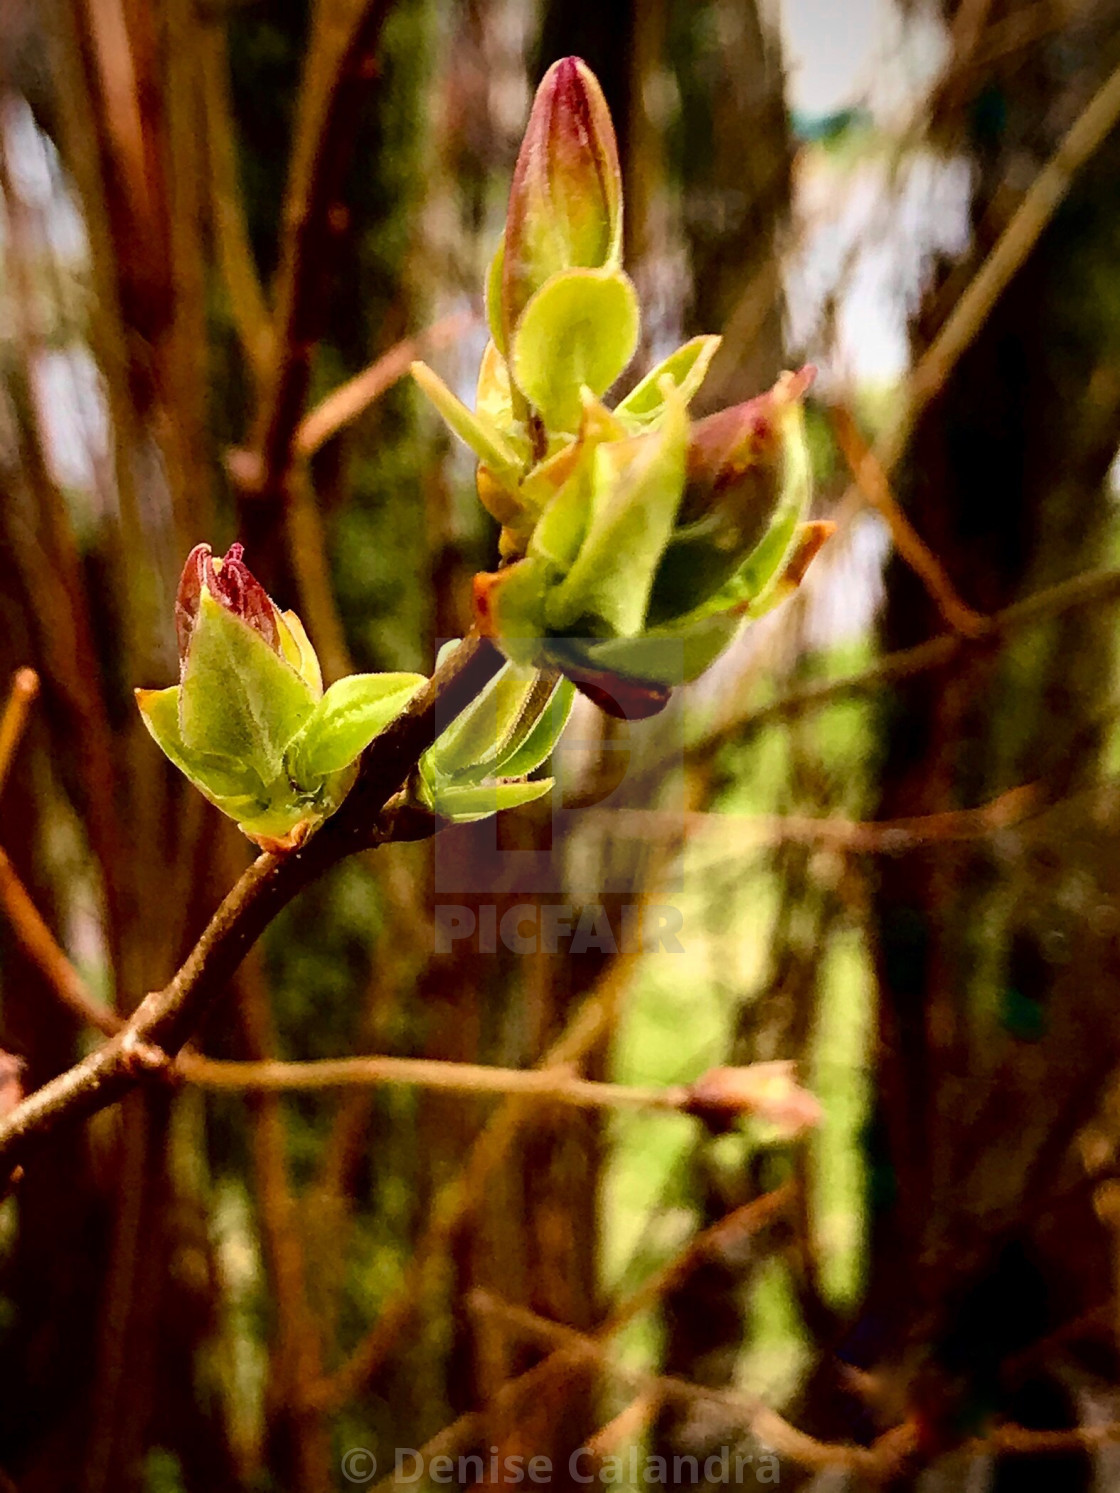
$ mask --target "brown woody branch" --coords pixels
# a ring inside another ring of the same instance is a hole
[[[553,1069],[517,1069],[441,1060],[372,1055],[303,1062],[281,1061],[220,1061],[185,1052],[175,1066],[176,1075],[197,1086],[211,1090],[256,1093],[334,1089],[356,1086],[402,1085],[469,1095],[513,1096],[581,1108],[649,1108],[680,1113],[688,1108],[692,1098],[687,1085],[633,1086],[584,1079],[572,1073]]]
[[[700,1404],[724,1411],[782,1457],[810,1470],[843,1469],[865,1476],[882,1478],[901,1465],[915,1447],[914,1429],[907,1424],[893,1428],[872,1447],[823,1442],[799,1430],[756,1396],[737,1390],[716,1389],[670,1375],[659,1375],[632,1370],[617,1361],[599,1338],[545,1318],[529,1309],[508,1304],[486,1291],[472,1291],[469,1304],[475,1311],[496,1317],[518,1336],[548,1349],[562,1349],[593,1362],[638,1391],[685,1404]]]
[[[939,606],[949,602],[948,620],[962,635],[987,636],[986,619],[958,599],[944,568],[905,519],[886,488],[886,480],[901,461],[918,420],[941,391],[961,356],[972,343],[988,316],[1030,254],[1066,196],[1075,177],[1120,121],[1120,66],[1112,72],[1071,125],[1054,153],[1038,172],[1007,225],[950,310],[942,326],[911,371],[892,419],[858,463],[854,478],[833,511],[838,528],[845,529],[867,500],[884,512],[901,555],[913,567]],[[875,500],[886,491],[887,505]]]
[[[478,318],[472,312],[458,312],[447,316],[415,335],[401,339],[359,373],[337,387],[302,418],[296,433],[295,444],[297,455],[309,458],[348,424],[362,414],[389,389],[407,375],[414,360],[424,354],[452,343],[464,334]]]
[[[894,495],[882,465],[864,438],[849,410],[837,404],[828,410],[834,435],[859,489],[888,525],[896,550],[923,583],[946,623],[954,631],[969,637],[981,637],[989,628],[989,619],[966,604],[957,593],[940,559],[929,548],[910,522]]]
[[[255,265],[238,179],[237,156],[229,83],[229,66],[222,24],[216,20],[202,30],[203,65],[199,69],[209,174],[210,210],[216,254],[227,293],[231,317],[251,374],[258,385],[265,380],[274,355],[269,312]]]
[[[501,666],[501,657],[490,641],[469,636],[411,704],[367,749],[357,783],[339,812],[299,850],[286,855],[262,854],[246,871],[222,903],[170,984],[146,996],[123,1030],[95,1052],[31,1095],[0,1123],[0,1175],[6,1176],[34,1150],[36,1144],[62,1124],[85,1118],[122,1098],[152,1071],[164,1071],[167,1058],[176,1057],[214,1001],[221,995],[245,954],[276,915],[306,885],[349,854],[381,842],[392,834],[381,812],[413,772],[420,756],[454,717],[483,689]]]
[[[82,1022],[109,1036],[116,1035],[125,1025],[124,1020],[94,995],[57,942],[4,850],[0,847],[0,905],[24,951],[39,969],[61,1001]]]
[[[187,1049],[165,1066],[166,1050],[153,1051],[152,1060],[169,1077],[205,1089],[256,1095],[386,1086],[413,1086],[467,1095],[487,1095],[534,1100],[586,1109],[644,1108],[702,1116],[757,1113],[771,1119],[775,1106],[768,1086],[780,1077],[784,1084],[788,1062],[762,1062],[728,1071],[736,1075],[731,1093],[712,1086],[728,1081],[708,1074],[692,1085],[638,1086],[583,1079],[562,1062],[543,1069],[524,1069],[374,1054],[303,1062],[260,1058],[248,1061],[217,1060]],[[93,995],[57,943],[0,849],[0,903],[29,955],[37,961],[63,1003],[89,1025],[111,1037],[123,1032],[127,1024]]]
[[[846,1470],[874,1484],[886,1483],[905,1470],[912,1472],[930,1456],[921,1457],[918,1425],[908,1418],[886,1431],[870,1446],[822,1441],[803,1432],[756,1397],[737,1389],[717,1389],[677,1377],[634,1371],[614,1358],[604,1346],[602,1331],[592,1336],[505,1301],[478,1289],[470,1295],[472,1309],[498,1318],[517,1335],[552,1350],[548,1359],[531,1371],[537,1384],[549,1365],[589,1359],[645,1396],[723,1410],[783,1458],[811,1471]],[[1078,1448],[1095,1449],[1120,1440],[1120,1422],[1042,1432],[1011,1423],[995,1425],[987,1435],[970,1438],[960,1448],[968,1455],[1041,1455]],[[442,1451],[460,1425],[440,1433]],[[510,1381],[505,1390],[519,1386],[519,1381]]]
[[[382,1308],[380,1315],[346,1360],[309,1398],[336,1411],[351,1400],[382,1366],[416,1316],[433,1266],[441,1261],[515,1139],[528,1108],[524,1098],[507,1095],[479,1133],[461,1170],[439,1189],[429,1209],[427,1224],[416,1244],[401,1283]],[[613,956],[596,986],[571,1016],[562,1033],[540,1058],[537,1069],[570,1070],[592,1050],[612,1024],[620,996],[637,963],[638,955],[622,953]]]
[[[586,1359],[588,1342],[602,1352],[605,1343],[636,1317],[656,1307],[666,1293],[713,1254],[738,1246],[787,1214],[796,1195],[796,1184],[785,1184],[773,1192],[762,1195],[730,1213],[690,1239],[685,1248],[614,1305],[592,1337],[582,1337],[573,1345],[553,1345],[547,1357],[515,1378],[505,1380],[483,1409],[470,1411],[442,1429],[418,1450],[425,1466],[436,1456],[453,1454],[487,1435],[492,1415],[514,1415],[557,1376]],[[393,1474],[377,1484],[375,1493],[383,1493],[399,1484]],[[644,1391],[654,1403],[666,1397],[662,1389],[648,1385]]]

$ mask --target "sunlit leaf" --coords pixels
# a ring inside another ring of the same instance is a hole
[[[530,666],[507,663],[487,686],[441,735],[425,755],[425,763],[442,778],[449,780],[501,775],[494,769],[506,752],[514,750],[536,719],[535,710],[520,735],[519,728],[541,688],[539,671]]]
[[[649,372],[615,408],[613,413],[627,428],[634,431],[653,426],[663,417],[665,410],[663,380],[668,379],[687,405],[699,390],[721,341],[719,336],[697,336],[683,345]]]
[[[781,494],[771,522],[764,536],[734,576],[702,610],[706,613],[733,607],[746,610],[746,615],[757,615],[766,610],[772,588],[776,588],[797,541],[798,532],[805,518],[812,492],[812,475],[810,453],[806,437],[803,409],[798,405],[791,405],[783,416],[783,469]]]
[[[497,480],[515,489],[520,466],[517,454],[497,429],[484,417],[471,412],[453,393],[432,369],[418,360],[411,365],[412,375],[422,390],[436,408],[454,434],[460,438],[492,472]]]
[[[279,614],[278,625],[281,646],[285,657],[303,678],[317,700],[322,697],[323,685],[321,670],[317,655],[309,640],[301,620],[295,612],[290,610]]]
[[[431,806],[436,814],[457,823],[475,822],[501,811],[518,807],[547,795],[553,785],[552,778],[531,782],[498,783],[463,786],[441,786],[431,789]]]
[[[545,560],[563,572],[573,563],[586,536],[591,517],[594,449],[581,444],[564,481],[546,506],[533,531],[528,548],[530,554]]]
[[[144,723],[156,743],[175,766],[207,797],[221,807],[230,801],[245,809],[258,806],[264,797],[260,779],[249,766],[191,751],[183,742],[179,721],[179,685],[162,690],[136,689],[135,696]]]
[[[539,658],[542,639],[546,631],[544,612],[550,588],[557,582],[559,572],[540,556],[531,555],[497,572],[476,576],[474,590],[475,615],[479,628],[484,635],[500,640],[502,648],[508,658],[518,663],[535,664]]]
[[[487,342],[480,365],[476,388],[475,408],[478,416],[487,422],[491,428],[500,431],[513,423],[511,390],[508,367],[504,358],[492,340]]]
[[[354,674],[338,681],[329,688],[289,750],[287,763],[290,774],[297,783],[310,787],[320,779],[349,765],[389,723],[401,713],[413,697],[427,682],[425,676],[407,673]]]
[[[636,348],[639,326],[638,302],[632,283],[621,271],[576,269],[553,276],[537,291],[523,311],[513,336],[512,367],[515,382],[552,430],[577,430],[583,410],[581,391],[586,386],[596,397],[604,393],[623,371]]]
[[[485,289],[486,312],[488,324],[494,344],[503,356],[507,356],[508,348],[505,333],[502,323],[502,290],[505,242],[504,231],[488,268]]]
[[[689,421],[679,396],[672,396],[661,430],[630,441],[599,446],[595,454],[591,515],[586,535],[568,574],[546,599],[548,631],[631,636],[642,628],[655,569],[671,533],[683,486]]]
[[[535,723],[517,746],[500,760],[495,775],[505,778],[525,778],[544,764],[552,754],[568,722],[576,691],[568,679],[561,678],[550,693]]]
[[[726,648],[742,625],[741,617],[725,613],[646,630],[636,637],[573,642],[564,654],[569,667],[594,669],[672,687],[694,679],[704,672]],[[558,653],[563,645],[554,639],[549,646]]]

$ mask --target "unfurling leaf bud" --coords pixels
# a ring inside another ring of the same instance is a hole
[[[750,400],[718,412],[692,424],[687,454],[685,484],[677,519],[677,530],[656,576],[649,611],[649,623],[654,626],[694,609],[706,593],[713,593],[729,581],[773,522],[787,477],[789,444],[800,439],[794,428],[799,419],[799,403],[816,373],[810,366],[795,374],[784,373],[772,389]]]
[[[339,682],[324,694],[318,660],[297,615],[280,610],[244,563],[242,545],[234,544],[223,559],[215,560],[208,545],[195,546],[184,565],[174,609],[180,661],[180,685],[164,690],[135,691],[144,724],[167,756],[209,800],[239,823],[245,834],[266,849],[281,850],[297,847],[316,824],[336,810],[355,779],[357,757],[425,682],[421,675],[358,675]]]
[[[774,491],[763,494],[761,503],[753,501],[756,474],[777,467],[782,457],[782,415],[806,394],[816,370],[808,365],[795,374],[783,374],[774,387],[760,395],[695,422],[691,431],[687,459],[686,485],[678,522],[684,525],[717,508],[732,512],[739,520],[739,527],[747,540],[759,537],[773,505]]]
[[[552,65],[538,89],[513,176],[501,269],[501,347],[509,346],[519,315],[533,295],[552,276],[567,269],[618,266],[621,257],[622,186],[616,141],[610,115],[599,83],[583,61],[570,56]]]
[[[486,289],[491,339],[483,356],[473,413],[423,364],[413,374],[451,429],[477,456],[479,499],[501,525],[501,569],[474,578],[475,622],[520,667],[560,671],[603,709],[634,720],[658,712],[675,686],[697,678],[726,649],[741,628],[791,595],[829,531],[808,519],[812,473],[802,402],[815,370],[784,374],[768,393],[694,423],[688,411],[720,344],[718,336],[696,336],[661,361],[611,409],[605,402],[641,339],[637,291],[622,269],[622,189],[613,129],[600,86],[581,60],[567,57],[550,68],[537,92],[516,166],[503,240],[492,262]]]
[[[188,556],[181,578],[175,606],[175,620],[180,663],[185,665],[191,637],[197,622],[203,588],[207,588],[214,600],[261,635],[275,652],[280,652],[279,611],[260,583],[251,573],[243,560],[244,546],[235,542],[222,559],[214,561],[210,545],[198,544]]]
[[[819,1125],[823,1112],[815,1096],[796,1082],[794,1064],[786,1059],[757,1063],[741,1067],[718,1067],[707,1071],[690,1088],[689,1108],[692,1112],[719,1122],[747,1114],[773,1125],[781,1136],[790,1138]]]
[[[471,822],[544,796],[553,787],[553,779],[530,777],[550,758],[570,715],[573,693],[569,681],[507,663],[480,695],[452,722],[420,760],[418,777],[420,802],[442,819],[458,823]]]

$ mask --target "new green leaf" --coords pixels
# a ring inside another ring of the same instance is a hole
[[[625,273],[615,270],[574,269],[553,276],[534,295],[522,313],[513,337],[512,366],[514,380],[551,430],[576,431],[583,410],[581,390],[588,387],[596,397],[603,394],[619,376],[634,354],[639,330],[639,311],[635,289]]]
[[[520,463],[516,452],[484,416],[473,413],[454,394],[432,369],[419,360],[410,367],[414,379],[451,429],[491,471],[498,480],[516,489]]]
[[[665,413],[664,381],[668,379],[671,387],[679,394],[687,405],[699,390],[721,341],[718,335],[702,335],[691,339],[650,371],[615,408],[613,414],[628,428],[637,431],[655,426]]]
[[[591,517],[587,533],[569,572],[546,600],[546,617],[550,632],[570,632],[582,629],[594,635],[632,636],[642,628],[656,565],[671,534],[683,487],[688,422],[680,396],[672,394],[664,423],[658,432],[597,448]]]
[[[231,759],[251,766],[265,782],[280,771],[285,747],[314,709],[314,699],[308,684],[258,633],[216,601],[204,587],[183,673],[180,698],[180,729],[187,750]]]
[[[354,761],[378,734],[397,717],[426,682],[425,676],[407,673],[354,674],[338,681],[329,688],[302,730],[288,748],[288,770],[295,782],[307,788],[313,787],[318,780],[344,768]]]
[[[475,822],[507,809],[515,808],[541,798],[553,787],[553,779],[544,779],[537,781],[487,784],[464,786],[451,785],[429,788],[431,806],[437,815],[457,823]]]

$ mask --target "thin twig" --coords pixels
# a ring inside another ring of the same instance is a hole
[[[289,556],[297,586],[300,613],[316,643],[325,683],[330,684],[354,671],[332,586],[326,537],[308,463],[298,460],[288,474],[288,501],[285,512],[285,532]]]
[[[338,1103],[328,1135],[322,1147],[317,1174],[306,1190],[313,1219],[313,1267],[316,1272],[318,1313],[328,1341],[337,1337],[338,1313],[342,1305],[348,1239],[353,1235],[358,1198],[350,1182],[366,1154],[366,1137],[377,1100],[376,1090],[348,1090]],[[366,984],[363,1015],[359,1023],[360,1038],[372,1051],[384,1050],[391,1033],[392,1019],[406,990],[418,988],[420,970],[426,968],[435,951],[431,920],[420,915],[419,888],[402,857],[384,858],[369,853],[362,862],[387,900],[384,919],[371,953],[371,966]]]
[[[258,385],[264,380],[273,355],[273,339],[268,310],[253,256],[238,178],[233,118],[229,94],[228,60],[222,23],[216,19],[202,28],[204,63],[200,70],[210,184],[211,214],[218,259],[229,302],[231,317],[249,367]]]
[[[182,1052],[169,1074],[205,1089],[255,1094],[377,1086],[411,1086],[466,1095],[489,1095],[525,1098],[582,1109],[646,1109],[703,1115],[718,1109],[731,1114],[758,1114],[769,1118],[776,1105],[772,1094],[778,1084],[792,1084],[787,1063],[766,1061],[727,1070],[735,1074],[733,1089],[727,1094],[706,1074],[693,1085],[635,1086],[583,1079],[556,1064],[546,1069],[515,1069],[443,1060],[383,1056],[351,1057],[304,1062],[213,1060],[191,1052]]]
[[[986,617],[969,606],[959,597],[942,563],[916,531],[893,495],[883,466],[864,438],[849,410],[841,406],[831,406],[828,413],[839,447],[863,495],[887,522],[897,552],[922,581],[945,621],[953,630],[969,637],[977,637],[989,630],[990,624]]]
[[[92,993],[57,941],[39,912],[6,853],[0,847],[0,905],[24,951],[44,976],[63,1004],[84,1023],[110,1036],[122,1031],[124,1021]]]
[[[1092,0],[1035,0],[985,27],[967,58],[954,60],[953,72],[973,73],[1062,29],[1079,20],[1092,4]],[[939,89],[935,88],[933,100],[936,104]]]
[[[528,1340],[580,1353],[640,1392],[657,1394],[667,1400],[707,1404],[733,1413],[761,1442],[785,1458],[811,1470],[846,1469],[865,1475],[879,1475],[897,1460],[903,1448],[896,1437],[889,1444],[889,1459],[885,1447],[827,1443],[801,1432],[757,1397],[740,1391],[710,1388],[668,1375],[656,1375],[630,1369],[619,1363],[596,1338],[545,1318],[528,1309],[505,1303],[487,1291],[472,1291],[469,1304],[475,1309],[496,1316]]]
[[[604,809],[618,834],[658,839],[711,831],[733,838],[736,851],[791,843],[828,846],[853,852],[893,855],[923,844],[966,841],[987,836],[1016,825],[1046,806],[1042,789],[1036,783],[1016,786],[979,807],[880,821],[856,821],[841,817],[773,814],[737,815],[720,812],[679,812],[669,809]]]
[[[1089,571],[1042,590],[990,616],[991,630],[983,639],[973,640],[954,633],[938,635],[914,647],[883,656],[865,669],[838,678],[800,687],[741,715],[722,722],[689,749],[708,753],[727,740],[741,741],[746,733],[828,703],[950,663],[964,648],[990,646],[991,641],[1078,608],[1120,600],[1120,570]]]
[[[1011,219],[930,346],[925,351],[908,379],[908,397],[898,417],[876,445],[876,453],[885,471],[893,470],[917,418],[943,386],[950,372],[980,330],[992,308],[1028,256],[1065,197],[1075,176],[1120,120],[1120,66],[1113,71],[1074,122],[1045,166],[1040,170]]]
[[[616,1303],[606,1321],[597,1330],[592,1340],[601,1343],[613,1336],[636,1316],[656,1305],[661,1296],[713,1251],[738,1243],[782,1214],[796,1193],[796,1184],[788,1184],[737,1209],[692,1238],[681,1252],[641,1284],[636,1290]],[[502,1384],[483,1410],[468,1413],[442,1429],[419,1450],[423,1465],[428,1466],[433,1457],[452,1453],[485,1435],[490,1418],[497,1413],[514,1412],[528,1397],[549,1385],[557,1374],[584,1361],[587,1355],[582,1343],[574,1347],[556,1347],[538,1364]],[[379,1491],[397,1487],[399,1480],[394,1474],[376,1485]],[[665,1398],[661,1389],[645,1390],[653,1401]]]
[[[883,473],[889,477],[901,459],[919,417],[943,387],[956,363],[977,335],[996,302],[1032,250],[1068,192],[1074,177],[1120,120],[1120,71],[1117,67],[1074,122],[1045,166],[1040,170],[1008,224],[909,375],[893,419],[876,440],[872,453]],[[832,515],[843,528],[864,505],[861,485],[853,480]]]
[[[595,1337],[605,1339],[613,1336],[637,1316],[654,1306],[694,1271],[705,1258],[738,1244],[757,1233],[787,1212],[795,1201],[799,1190],[797,1183],[789,1182],[741,1206],[693,1236],[681,1252],[648,1277],[632,1292],[614,1305]]]
[[[1120,1422],[1115,1421],[1098,1425],[1089,1425],[1060,1430],[1041,1430],[1010,1424],[998,1425],[987,1437],[976,1437],[965,1443],[963,1450],[970,1456],[1013,1455],[1044,1455],[1056,1452],[1081,1449],[1096,1449],[1120,1441]]]
[[[322,1462],[321,1431],[313,1408],[303,1405],[299,1392],[305,1377],[317,1379],[320,1354],[313,1320],[307,1306],[302,1249],[294,1225],[296,1210],[287,1174],[282,1114],[276,1094],[258,1093],[250,1133],[266,1259],[274,1281],[278,1328],[278,1361],[275,1372],[281,1395],[290,1410],[305,1465]],[[36,963],[61,1001],[85,1023],[112,1037],[125,1027],[124,1020],[102,1003],[91,991],[54,938],[4,852],[0,848],[0,903],[26,953]],[[271,1051],[267,1002],[258,988],[260,973],[251,960],[241,984],[243,1024],[251,1050],[261,1053]],[[209,1060],[184,1052],[177,1061],[176,1071],[206,1069]]]
[[[269,1274],[275,1319],[275,1338],[270,1359],[273,1392],[289,1416],[295,1486],[302,1489],[326,1486],[328,1461],[325,1424],[313,1406],[304,1403],[303,1386],[320,1378],[323,1349],[320,1332],[309,1302],[304,1240],[288,1160],[288,1146],[282,1102],[277,1093],[257,1092],[249,1100],[251,1151],[263,1257]],[[239,972],[239,1013],[246,1046],[256,1057],[265,1058],[275,1051],[275,1036],[260,951],[254,948]],[[187,1060],[187,1054],[180,1054],[179,1064]]]
[[[11,280],[7,302],[20,354],[8,373],[8,394],[13,406],[20,467],[40,512],[33,534],[9,531],[11,551],[4,559],[23,573],[24,586],[37,623],[44,677],[65,703],[77,732],[77,753],[85,790],[84,812],[93,851],[103,877],[110,945],[119,935],[122,915],[123,837],[116,811],[117,773],[91,614],[69,507],[51,471],[43,410],[35,397],[28,376],[47,346],[32,268],[37,255],[35,225],[25,199],[15,188],[5,151],[0,150],[0,190],[5,226],[4,272]],[[122,96],[122,118],[114,123],[131,139],[126,118],[130,101]],[[111,25],[113,7],[105,6],[93,30]],[[132,70],[126,47],[124,57],[113,56],[112,69]],[[45,566],[53,581],[49,587],[39,583]]]
[[[176,1063],[176,1074],[195,1085],[212,1090],[254,1092],[301,1091],[377,1085],[408,1085],[467,1095],[507,1095],[590,1109],[619,1109],[642,1108],[681,1112],[690,1102],[688,1086],[642,1087],[587,1080],[554,1068],[527,1070],[427,1059],[380,1056],[339,1058],[307,1062],[245,1062],[212,1060],[187,1052]]]
[[[474,1443],[486,1433],[490,1418],[495,1414],[515,1411],[542,1387],[548,1385],[561,1367],[576,1366],[584,1360],[583,1352],[558,1349],[528,1371],[504,1383],[488,1403],[486,1409],[467,1412],[439,1431],[416,1451],[426,1469],[437,1456],[452,1455],[464,1446]],[[406,1469],[407,1464],[403,1464],[375,1485],[373,1493],[386,1493],[400,1486],[414,1486],[414,1480]]]
[[[359,110],[377,74],[376,49],[391,0],[323,0],[316,7],[299,96],[290,171],[284,206],[282,243],[273,325],[273,365],[268,373],[251,443],[250,481],[260,496],[282,497],[295,450],[294,442],[309,384],[311,351],[320,336],[333,249],[348,219],[339,198],[354,143]]]
[[[477,318],[470,312],[446,317],[415,337],[398,342],[363,372],[335,389],[301,421],[294,439],[294,458],[287,474],[286,530],[290,560],[297,583],[301,613],[316,641],[324,675],[328,684],[354,671],[331,585],[327,544],[308,460],[323,444],[364,411],[407,373],[418,353],[453,342]]]
[[[598,1459],[615,1453],[618,1447],[638,1442],[651,1422],[660,1410],[665,1398],[664,1393],[659,1389],[641,1391],[624,1409],[596,1430],[586,1441],[587,1450],[593,1458]]]
[[[31,707],[39,692],[39,677],[33,669],[27,667],[17,670],[13,676],[8,695],[0,719],[0,792],[3,791],[14,757],[24,733]]]
[[[953,17],[951,28],[951,55],[944,74],[931,92],[926,108],[932,109],[935,98],[943,95],[950,96],[959,85],[963,72],[974,55],[981,36],[987,24],[993,0],[961,0]]]
[[[871,1447],[821,1441],[805,1434],[754,1396],[735,1390],[714,1389],[673,1376],[644,1373],[621,1365],[607,1350],[603,1341],[630,1316],[617,1308],[608,1324],[592,1336],[505,1302],[485,1291],[475,1290],[468,1301],[474,1310],[494,1315],[523,1336],[552,1349],[551,1355],[524,1375],[503,1385],[496,1399],[504,1403],[519,1398],[569,1363],[589,1359],[634,1388],[640,1400],[700,1403],[732,1413],[762,1443],[790,1461],[810,1470],[845,1469],[873,1481],[884,1479],[910,1460],[917,1449],[917,1427],[909,1420],[887,1430]],[[1120,1439],[1120,1423],[1055,1431],[1038,1431],[1011,1424],[997,1426],[988,1436],[971,1438],[961,1449],[966,1455],[1041,1454],[1082,1447],[1095,1448]],[[424,1458],[451,1451],[486,1428],[484,1415],[476,1413],[447,1427],[423,1449]],[[736,1218],[735,1213],[715,1227],[723,1228]],[[769,1204],[775,1194],[747,1207]],[[378,1487],[394,1486],[393,1478]]]
[[[412,362],[422,354],[452,344],[478,320],[472,312],[458,312],[443,318],[422,332],[397,342],[368,367],[336,388],[302,418],[296,433],[295,448],[298,456],[309,457],[408,373]]]

